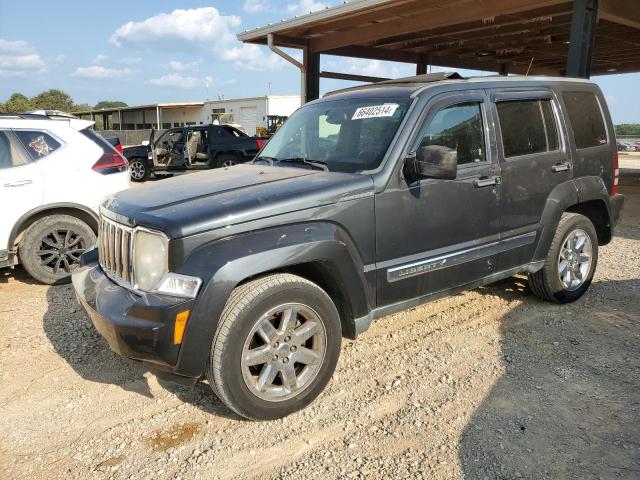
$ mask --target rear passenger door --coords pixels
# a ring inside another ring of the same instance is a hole
[[[564,128],[560,120],[557,100],[550,90],[513,91],[502,90],[490,92],[496,129],[498,155],[500,160],[502,180],[501,215],[501,242],[503,252],[498,256],[497,263],[498,272],[526,264],[532,259],[542,213],[550,194],[556,187],[572,179],[572,167],[569,148],[565,141]]]

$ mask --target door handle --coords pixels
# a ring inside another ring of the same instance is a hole
[[[494,176],[490,177],[482,177],[478,179],[474,180],[473,184],[475,188],[482,188],[492,186],[494,186],[501,183],[501,177],[497,176]]]
[[[31,180],[21,180],[19,181],[7,183],[2,186],[6,187],[18,187],[28,185],[33,183],[33,181]]]
[[[556,164],[551,167],[552,172],[556,173],[560,172],[567,171],[570,169],[570,164],[567,162],[563,162],[565,163],[560,163]]]

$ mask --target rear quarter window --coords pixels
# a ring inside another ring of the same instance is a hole
[[[31,157],[35,160],[46,157],[57,150],[63,145],[47,133],[42,131],[14,130],[15,134],[28,152]]]
[[[102,149],[104,153],[110,153],[117,150],[103,137],[99,134],[90,128],[85,128],[79,132]]]
[[[563,99],[566,107],[574,137],[576,148],[581,149],[608,144],[606,128],[602,111],[595,95],[589,92],[564,92]]]

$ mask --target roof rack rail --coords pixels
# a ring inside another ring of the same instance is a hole
[[[446,80],[461,80],[466,78],[456,72],[434,72],[436,73],[425,74],[381,81],[375,83],[376,85],[383,84],[422,83],[427,83]]]
[[[19,113],[14,113],[0,112],[0,118],[16,118],[37,120],[38,119],[78,119],[75,115],[65,112],[57,110],[34,110],[34,111]]]

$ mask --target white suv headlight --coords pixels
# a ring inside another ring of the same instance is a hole
[[[164,234],[140,228],[137,228],[134,235],[133,261],[136,283],[135,288],[144,291],[150,291],[156,286],[164,274],[168,272],[168,239]]]

